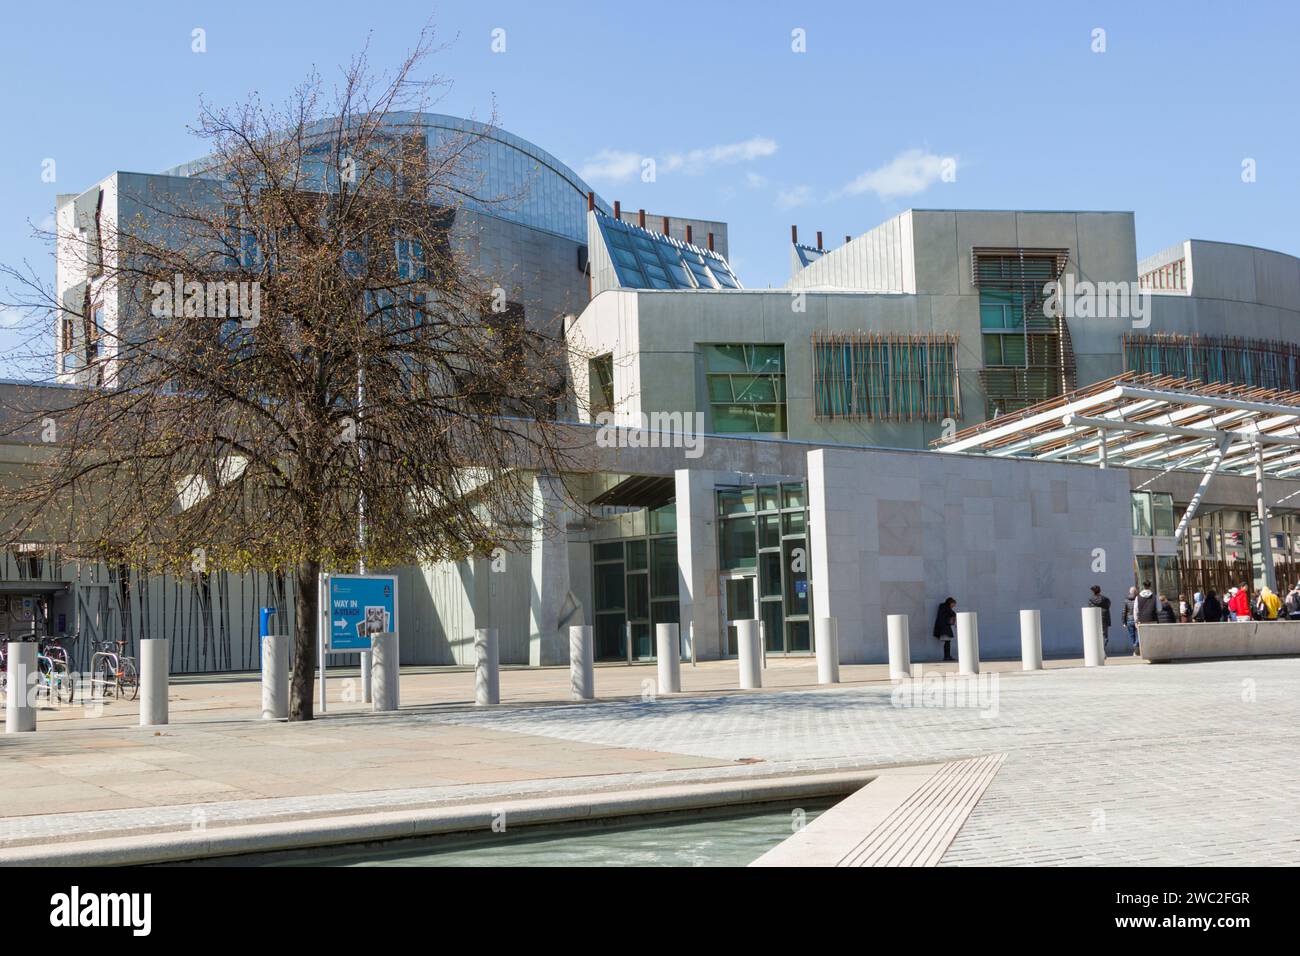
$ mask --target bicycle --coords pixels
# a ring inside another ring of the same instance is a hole
[[[63,700],[71,704],[75,699],[75,679],[71,670],[67,648],[62,643],[64,639],[58,636],[42,638],[38,641],[37,661],[38,675],[38,694],[43,687],[47,699],[53,704]],[[75,642],[78,637],[75,633],[68,643]]]
[[[122,700],[135,700],[139,692],[138,666],[135,659],[125,654],[127,641],[123,640],[98,642],[97,649],[91,659],[91,693],[93,699],[105,699],[112,696]]]

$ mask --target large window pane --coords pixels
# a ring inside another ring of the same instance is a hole
[[[648,620],[650,611],[649,576],[644,573],[627,575],[627,617],[631,620]]]
[[[1175,530],[1174,519],[1174,512],[1172,495],[1164,493],[1152,493],[1153,533],[1159,536],[1172,536]]]
[[[720,536],[721,564],[723,569],[754,568],[756,563],[756,534],[755,519],[752,517],[730,518],[720,522]]]
[[[1149,494],[1144,492],[1132,492],[1131,497],[1131,533],[1135,536],[1151,536],[1153,527],[1151,498]]]
[[[677,597],[679,592],[679,579],[677,557],[677,542],[675,537],[651,539],[651,593],[653,598]]]
[[[624,568],[620,562],[613,564],[599,564],[595,566],[595,608],[596,612],[617,610],[622,611],[625,607]]]

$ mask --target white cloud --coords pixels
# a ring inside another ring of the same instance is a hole
[[[691,150],[685,153],[669,154],[659,166],[662,171],[681,171],[691,174],[699,174],[715,166],[747,162],[773,155],[777,150],[777,142],[767,137],[753,137],[742,142],[718,145]]]
[[[643,159],[654,159],[656,174],[678,172],[695,176],[718,166],[749,162],[772,155],[777,151],[777,142],[767,137],[753,137],[741,142],[698,148],[682,152],[669,153],[661,157],[647,156],[628,151],[604,149],[585,161],[578,171],[584,179],[617,182],[628,181],[641,174]]]
[[[746,173],[745,180],[747,186],[752,189],[760,189],[764,187],[768,181],[766,177],[751,171]]]
[[[29,318],[25,310],[11,306],[0,307],[0,328],[12,329],[21,327],[28,323]]]
[[[863,173],[846,185],[840,195],[858,195],[872,191],[880,198],[886,200],[901,196],[909,196],[922,192],[943,177],[946,169],[955,173],[957,161],[955,157],[941,156],[916,148],[902,152],[881,167]]]
[[[640,172],[642,157],[636,153],[606,149],[599,152],[593,157],[587,160],[579,170],[579,175],[588,180],[626,181],[632,178]]]
[[[807,185],[799,185],[779,191],[776,198],[776,206],[781,209],[790,209],[807,204],[811,199],[811,188]]]

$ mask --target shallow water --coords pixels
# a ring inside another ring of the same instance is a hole
[[[801,825],[806,825],[836,801],[823,800],[765,804],[743,809],[674,812],[609,822],[527,827],[503,833],[482,832],[350,847],[333,847],[209,861],[218,864],[267,866],[430,867],[459,866],[744,866],[791,835]]]

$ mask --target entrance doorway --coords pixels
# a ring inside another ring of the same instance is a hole
[[[751,620],[756,619],[757,591],[757,576],[752,573],[724,574],[721,579],[722,609],[722,622],[726,632],[725,655],[735,657],[738,653],[738,639],[734,621]]]

